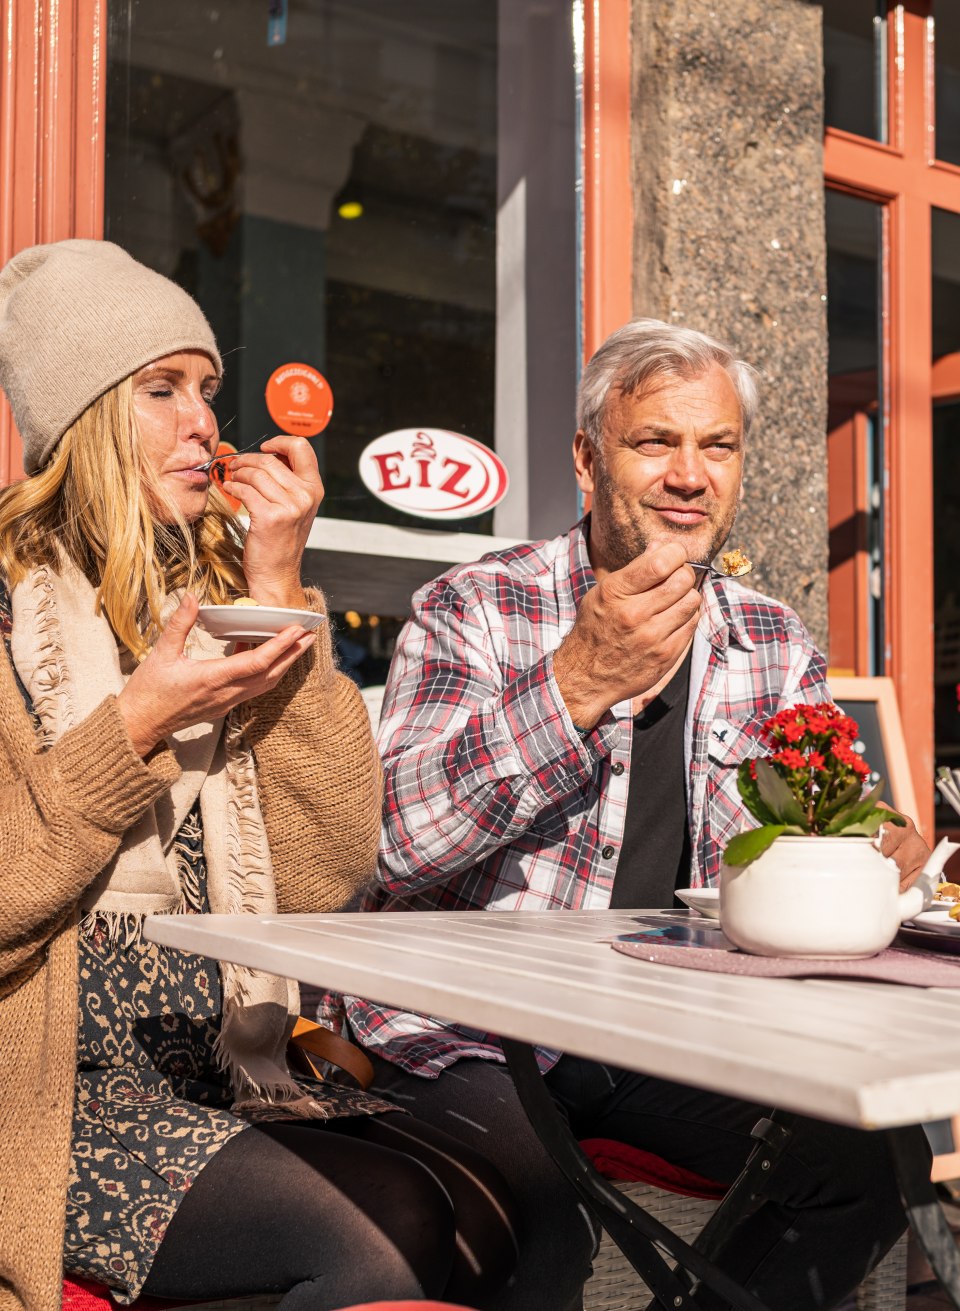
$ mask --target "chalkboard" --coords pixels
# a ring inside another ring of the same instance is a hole
[[[833,677],[827,676],[834,702],[858,723],[860,732],[855,748],[866,760],[872,771],[871,785],[881,776],[885,783],[882,799],[895,808],[915,818],[916,803],[893,681],[888,678],[867,678]]]
[[[880,727],[878,703],[847,697],[839,698],[835,696],[835,701],[859,726],[859,738],[853,742],[853,749],[862,755],[872,770],[866,781],[872,788],[881,777],[885,784],[880,798],[889,805],[894,805],[889,778],[889,768]]]

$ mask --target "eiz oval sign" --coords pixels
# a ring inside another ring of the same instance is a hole
[[[477,515],[497,505],[507,493],[509,480],[506,468],[492,450],[473,439],[451,431],[432,428],[409,428],[388,433],[373,440],[359,456],[359,473],[366,487],[378,499],[410,515],[431,518],[459,518]]]

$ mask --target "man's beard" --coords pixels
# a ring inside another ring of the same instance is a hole
[[[695,502],[677,503],[631,502],[619,492],[604,468],[600,466],[595,468],[595,483],[592,520],[595,525],[598,520],[603,524],[602,547],[607,567],[612,570],[622,569],[656,542],[672,540],[683,542],[683,536],[704,528],[704,521],[691,525],[674,524],[653,535],[644,527],[639,512],[645,509],[695,508],[708,514],[715,530],[708,546],[689,544],[688,559],[693,563],[710,564],[731,533],[736,514],[736,506],[718,522],[712,518],[717,503],[702,499]]]

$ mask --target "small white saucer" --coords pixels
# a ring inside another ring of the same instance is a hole
[[[949,907],[938,907],[934,904],[931,908],[913,917],[910,923],[920,928],[937,933],[953,936],[960,935],[960,921],[950,917]]]
[[[705,917],[714,920],[720,920],[720,899],[719,888],[688,888],[676,890],[675,895],[689,907]]]
[[[221,640],[243,641],[251,643],[259,643],[267,640],[292,624],[297,624],[309,631],[317,629],[327,616],[311,610],[260,606],[204,605],[199,607],[198,624],[213,636]]]

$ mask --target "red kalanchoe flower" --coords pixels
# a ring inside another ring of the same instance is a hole
[[[738,768],[738,787],[746,809],[759,824],[757,829],[746,828],[728,843],[725,858],[730,866],[741,866],[759,858],[781,834],[872,836],[882,823],[906,824],[904,818],[877,805],[883,782],[874,776],[875,787],[869,787],[870,767],[854,747],[860,745],[858,724],[832,703],[800,704],[779,711],[763,723],[767,770],[758,771],[760,760],[747,758]]]
[[[792,731],[795,727],[799,727],[803,732],[804,724],[802,713],[805,707],[800,706],[781,711],[764,723],[763,730],[769,737],[779,741],[784,737],[788,729]]]
[[[828,717],[821,711],[819,707],[814,707],[807,713],[806,720],[808,730],[815,735],[823,735],[831,731],[833,725]]]
[[[846,745],[841,743],[834,743],[831,751],[836,760],[851,769],[861,777],[865,777],[869,772],[869,768],[863,758]]]

